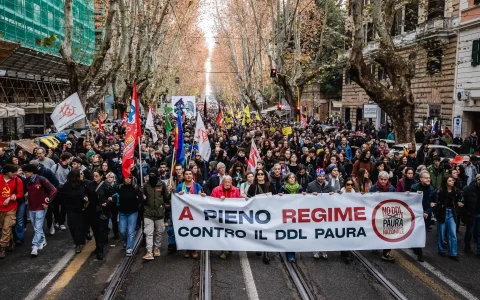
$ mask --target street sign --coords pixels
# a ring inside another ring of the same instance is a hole
[[[378,106],[377,104],[364,104],[363,111],[363,118],[366,119],[373,118],[377,118],[377,114]]]

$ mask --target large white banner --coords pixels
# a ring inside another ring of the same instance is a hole
[[[178,249],[241,251],[298,252],[409,248],[425,246],[425,227],[423,218],[422,195],[415,193],[391,193],[349,194],[338,194],[263,196],[258,196],[247,201],[243,198],[222,200],[198,195],[180,195],[176,194],[172,196],[172,217]]]
[[[195,96],[173,96],[171,97],[172,101],[172,108],[175,108],[177,104],[181,99],[183,103],[183,111],[184,111],[187,118],[195,117],[196,113],[196,100]]]
[[[207,132],[203,121],[199,112],[197,115],[196,126],[195,130],[194,141],[197,142],[199,153],[205,161],[209,161],[211,153],[211,148]]]
[[[74,123],[86,117],[82,104],[77,93],[74,93],[58,105],[55,109],[51,115],[51,118],[57,130],[57,131],[61,131],[65,128]]]

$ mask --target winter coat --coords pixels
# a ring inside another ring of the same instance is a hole
[[[322,185],[317,181],[319,180],[315,180],[311,182],[307,185],[306,193],[315,193],[313,192],[319,193],[329,193],[334,192],[333,189],[333,187],[329,185],[329,183],[325,181]]]
[[[433,210],[430,205],[432,203],[436,203],[437,201],[437,189],[436,189],[431,185],[425,186],[421,183],[420,182],[415,184],[411,186],[411,192],[416,192],[421,191],[422,193],[422,205],[424,213],[430,214]]]
[[[447,174],[444,170],[443,168],[439,167],[440,168],[435,168],[434,165],[430,165],[427,169],[428,173],[429,172],[431,179],[431,185],[437,189],[440,188],[443,177]]]
[[[159,180],[155,186],[153,186],[149,183],[146,184],[143,189],[143,192],[146,197],[144,205],[144,217],[149,219],[156,220],[163,219],[165,215],[165,205],[171,198],[171,193],[167,191],[166,184],[162,181]]]
[[[212,190],[212,192],[210,196],[216,198],[220,198],[223,196],[226,198],[241,198],[240,191],[239,189],[233,186],[228,190],[223,189],[223,185],[220,185]]]
[[[454,193],[450,195],[449,195],[447,191],[440,190],[437,195],[437,205],[435,208],[435,214],[437,221],[441,223],[445,223],[448,197],[453,197],[454,201],[453,202],[452,212],[455,217],[456,213],[456,210],[457,202],[461,201],[461,196],[462,198],[461,191],[454,187],[451,193]]]
[[[476,209],[480,188],[476,182],[472,182],[471,184],[464,187],[463,190],[463,201],[464,205],[461,210],[461,218],[464,223],[468,226],[473,225],[474,221],[474,217],[476,213]]]

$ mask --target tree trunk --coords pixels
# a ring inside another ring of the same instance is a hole
[[[384,109],[389,117],[391,118],[393,127],[395,131],[395,140],[397,144],[402,143],[408,143],[410,142],[415,143],[415,134],[414,136],[415,128],[415,123],[414,119],[415,111],[415,105],[402,105],[402,109],[392,108],[388,108]]]

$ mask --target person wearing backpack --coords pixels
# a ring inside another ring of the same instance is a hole
[[[56,195],[57,191],[55,187],[45,178],[36,174],[37,169],[36,166],[30,164],[24,166],[23,169],[24,174],[27,180],[26,191],[28,194],[28,208],[31,222],[34,229],[34,236],[32,242],[32,248],[31,255],[35,257],[38,255],[38,250],[42,250],[47,244],[43,228],[44,221],[48,207]]]
[[[124,179],[124,183],[117,187],[117,192],[112,197],[115,204],[118,208],[119,218],[119,230],[123,240],[123,244],[126,251],[126,256],[132,256],[135,236],[135,231],[139,209],[143,196],[141,189],[134,181],[133,177],[131,176]]]
[[[47,221],[50,235],[54,235],[56,229],[66,230],[65,222],[66,218],[66,211],[64,205],[64,199],[69,196],[65,194],[58,194],[55,203],[50,204],[47,212]],[[70,172],[70,166],[69,166],[73,159],[72,154],[68,152],[64,152],[60,157],[60,161],[56,164],[50,169],[54,174],[58,181],[58,185],[55,187],[61,188],[67,181],[67,177]],[[52,212],[53,212],[55,223],[53,223],[51,216]]]

